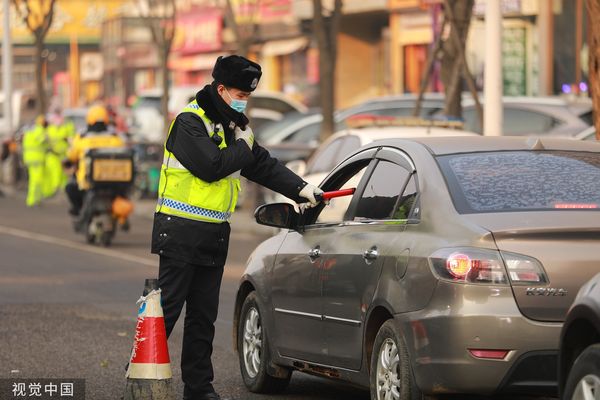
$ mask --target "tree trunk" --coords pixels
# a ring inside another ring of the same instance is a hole
[[[600,0],[587,0],[586,3],[588,9],[590,22],[589,27],[591,30],[591,38],[589,60],[589,73],[590,89],[593,105],[593,119],[596,132],[596,139],[600,141]]]
[[[46,114],[47,104],[45,86],[45,80],[43,64],[42,53],[44,49],[44,40],[42,36],[35,35],[35,52],[34,56],[35,60],[36,89],[37,93],[37,114],[42,115]]]
[[[464,67],[463,60],[461,56],[461,47],[463,52],[464,51],[472,13],[474,0],[449,0],[445,2],[445,15],[452,27],[457,29],[460,40],[460,45],[450,37],[444,42],[442,64],[441,77],[444,84],[446,101],[444,113],[448,116],[458,118],[462,118],[461,92],[462,92],[462,72]]]
[[[334,113],[335,111],[335,75],[337,60],[337,37],[338,33],[342,7],[342,0],[335,0],[334,7],[327,19],[323,14],[323,6],[321,0],[313,0],[313,32],[317,41],[319,52],[319,83],[321,104],[323,119],[320,138],[323,141],[334,133],[335,127]]]
[[[320,86],[320,93],[323,118],[321,130],[321,141],[323,141],[334,133],[335,127],[334,115],[335,109],[335,80],[335,56],[327,52],[323,54],[324,53],[319,52],[320,85]]]

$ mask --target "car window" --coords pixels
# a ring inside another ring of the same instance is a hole
[[[327,224],[344,222],[343,221],[353,196],[344,196],[342,197],[334,198],[329,200],[329,204],[322,207],[316,219],[316,224]],[[332,187],[324,187],[326,191],[342,189],[357,188],[368,166],[369,160],[364,160],[343,169],[346,171],[352,171],[340,179],[336,179],[336,184]]]
[[[561,122],[550,115],[534,111],[509,107],[505,107],[503,119],[503,135],[510,135],[533,134],[546,133]],[[483,128],[480,126],[476,110],[473,108],[467,108],[463,110],[463,115],[465,130],[481,133]]]
[[[303,127],[296,131],[288,137],[285,141],[293,143],[308,143],[315,140],[319,140],[318,139],[321,129],[321,122],[315,122]]]
[[[289,126],[305,118],[310,116],[306,114],[298,113],[293,112],[288,114],[283,118],[279,120],[270,122],[263,125],[260,130],[253,128],[256,136],[261,142],[268,142],[272,138],[278,135],[283,131]]]
[[[251,96],[248,100],[248,108],[262,108],[277,111],[283,114],[289,112],[293,111],[297,111],[295,107],[289,103],[283,100],[275,98],[269,97],[264,97],[258,94],[255,96]]]
[[[487,152],[442,156],[437,159],[446,178],[455,206],[460,213],[479,213],[488,212],[573,209],[591,211],[600,211],[600,153],[565,151],[508,151],[504,152]]]
[[[342,138],[338,138],[328,144],[323,148],[319,150],[311,160],[308,165],[306,174],[308,175],[330,171],[333,167],[335,165],[333,161],[336,154],[340,148],[342,144]]]
[[[416,195],[416,187],[408,190],[407,197],[404,197],[404,193],[412,174],[404,168],[394,163],[387,161],[380,161],[375,168],[358,203],[355,214],[354,219],[358,221],[367,219],[372,220],[407,219]]]

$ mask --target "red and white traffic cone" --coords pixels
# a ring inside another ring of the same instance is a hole
[[[160,290],[156,279],[147,279],[143,296],[138,300],[139,308],[134,342],[129,364],[126,375],[127,383],[123,400],[171,400],[175,397],[172,385],[172,379],[164,319],[160,298]]]

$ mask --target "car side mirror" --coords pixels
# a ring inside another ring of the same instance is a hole
[[[296,174],[297,175],[302,176],[305,174],[306,170],[306,162],[302,160],[294,160],[287,163],[286,162],[286,167]]]
[[[256,210],[254,214],[257,223],[263,225],[280,228],[297,229],[298,225],[299,215],[295,210],[293,205],[289,203],[272,203],[259,206]]]

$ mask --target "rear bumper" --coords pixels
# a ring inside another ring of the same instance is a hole
[[[407,344],[416,381],[421,390],[427,394],[458,393],[492,395],[500,392],[521,393],[556,393],[557,352],[562,324],[532,321],[521,314],[515,303],[511,289],[507,287],[492,287],[456,284],[440,282],[430,303],[426,309],[417,312],[395,315],[395,321]],[[510,350],[509,354],[502,360],[479,359],[470,354],[469,349]]]

